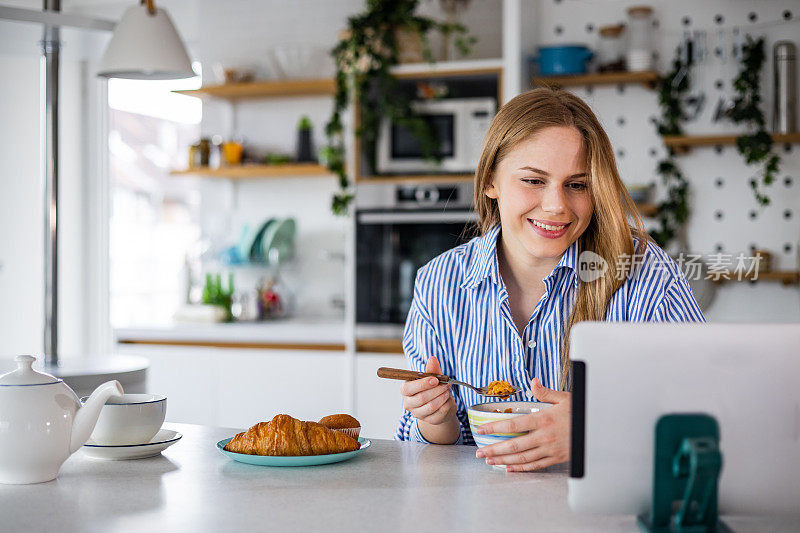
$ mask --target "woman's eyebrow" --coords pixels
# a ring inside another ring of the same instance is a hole
[[[520,170],[527,170],[544,175],[549,177],[550,175],[549,173],[543,170],[534,167],[526,166],[525,167],[520,167],[519,171]],[[586,173],[579,173],[567,177],[567,179],[586,177]]]

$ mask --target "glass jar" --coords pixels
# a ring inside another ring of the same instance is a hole
[[[609,25],[600,27],[599,32],[600,38],[598,48],[598,68],[599,72],[604,72],[621,71],[625,70],[625,49],[622,37],[624,26],[620,24],[616,25]]]
[[[286,317],[293,313],[294,305],[294,293],[278,273],[277,269],[274,269],[270,276],[260,281],[256,289],[256,316],[258,320],[267,320]]]
[[[644,71],[653,69],[652,42],[651,38],[652,32],[652,18],[653,10],[650,6],[632,6],[627,9],[628,19],[628,35],[627,68],[630,71]]]
[[[211,143],[210,138],[201,138],[198,144],[199,162],[199,167],[209,167],[210,163],[211,147]]]

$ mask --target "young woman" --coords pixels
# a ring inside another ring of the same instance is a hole
[[[507,465],[509,471],[535,470],[568,460],[570,427],[569,358],[569,331],[574,324],[586,320],[631,321],[705,321],[682,273],[666,253],[648,239],[635,206],[619,176],[609,139],[591,109],[577,96],[558,90],[540,88],[521,94],[500,109],[487,134],[475,178],[475,203],[482,235],[433,259],[417,273],[414,296],[404,332],[403,347],[411,369],[448,375],[481,386],[493,380],[504,380],[524,391],[508,400],[535,399],[554,404],[543,411],[481,426],[481,433],[530,431],[526,434],[476,451],[489,464]],[[396,439],[439,444],[473,444],[466,413],[467,407],[487,400],[468,389],[439,384],[433,377],[403,383],[404,409]],[[585,253],[594,259],[595,271],[579,270],[579,258]]]

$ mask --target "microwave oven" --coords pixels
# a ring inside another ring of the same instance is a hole
[[[393,122],[388,118],[383,118],[380,125],[376,150],[376,164],[378,173],[384,174],[401,173],[422,173],[439,172],[470,173],[476,170],[484,139],[496,111],[496,100],[492,98],[463,98],[457,99],[429,100],[412,102],[412,107],[424,120],[428,121],[439,141],[439,162],[425,158],[421,142],[407,129]]]

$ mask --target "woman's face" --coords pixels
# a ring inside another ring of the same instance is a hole
[[[546,261],[559,259],[568,247],[579,238],[589,225],[593,212],[593,203],[589,192],[586,171],[584,140],[578,130],[572,127],[548,127],[522,142],[497,164],[493,178],[485,193],[488,197],[497,199],[504,243],[510,252],[522,260]]]

